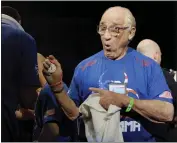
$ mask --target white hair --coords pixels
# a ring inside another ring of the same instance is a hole
[[[136,27],[136,22],[135,18],[129,9],[121,6],[116,6],[108,8],[105,12],[109,10],[109,9],[116,8],[120,8],[124,10],[126,15],[125,18],[125,25],[131,27]]]
[[[136,29],[136,22],[135,18],[131,12],[128,8],[126,8],[122,7],[126,10],[125,23],[125,25],[129,27],[129,29],[130,31],[132,27],[135,27]]]

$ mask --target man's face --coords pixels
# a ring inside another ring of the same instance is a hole
[[[125,12],[121,11],[109,11],[109,9],[107,13],[106,11],[104,15],[103,15],[99,25],[98,32],[100,34],[102,43],[105,56],[111,59],[115,59],[115,58],[119,57],[120,54],[122,50],[123,49],[127,46],[129,39],[129,33],[130,35],[129,29],[129,25],[125,25],[125,16],[126,16]]]

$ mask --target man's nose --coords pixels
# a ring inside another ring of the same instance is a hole
[[[104,34],[103,36],[105,40],[110,40],[112,36],[111,35],[108,29],[107,29]]]

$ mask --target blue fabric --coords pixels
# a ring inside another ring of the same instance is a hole
[[[10,127],[10,134],[15,136],[14,138],[18,137],[17,120],[14,113],[19,103],[19,96],[21,88],[25,87],[34,86],[39,86],[39,82],[36,70],[35,68],[37,64],[37,50],[36,45],[34,40],[30,35],[23,31],[17,28],[14,28],[10,23],[3,22],[1,25],[2,32],[1,35],[1,53],[2,51],[1,60],[1,64],[2,68],[1,73],[2,77],[1,82],[2,80],[2,90],[1,94],[2,100],[3,115],[2,115],[4,119],[8,125],[7,128],[9,129]],[[10,138],[9,141],[11,140]]]
[[[1,17],[1,23],[4,24],[10,25],[11,28],[12,26],[12,28],[24,31],[23,27],[13,18],[11,16],[4,14],[2,14]]]
[[[46,84],[41,91],[37,100],[35,109],[35,113],[37,126],[41,129],[42,129],[43,125],[48,122],[55,122],[59,124],[60,126],[60,133],[63,131],[61,131],[63,127],[62,128],[63,122],[62,123],[63,115],[60,105],[57,102],[57,101],[48,84]],[[57,141],[64,141],[62,142],[70,141],[70,137],[68,136],[59,136],[57,139]],[[64,89],[67,93],[68,89],[68,88],[64,82]]]
[[[103,51],[100,52],[88,58],[83,61],[76,67],[74,75],[68,92],[69,96],[73,99],[78,106],[92,93],[89,91],[89,87],[95,87],[104,89],[108,89],[108,83],[112,82],[127,83],[127,90],[129,90],[128,96],[132,97],[136,99],[147,100],[160,100],[165,101],[170,103],[174,102],[172,98],[162,98],[158,96],[165,91],[170,91],[167,85],[162,71],[159,65],[149,58],[144,56],[133,49],[129,48],[126,55],[122,59],[118,60],[111,60],[105,57]],[[135,120],[129,116],[121,116],[121,125],[123,132],[124,140],[129,142],[133,141],[134,142],[139,141],[143,142],[148,141],[155,141],[153,136],[143,127],[140,121],[141,117]]]

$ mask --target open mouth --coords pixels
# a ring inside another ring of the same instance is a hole
[[[105,48],[109,48],[111,46],[109,44],[105,44]]]
[[[106,51],[110,51],[111,49],[111,45],[110,44],[106,44],[105,43],[104,48]]]

